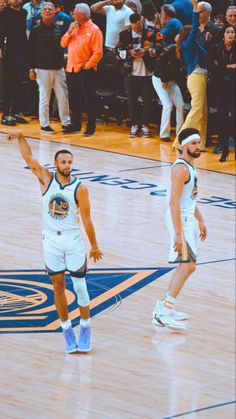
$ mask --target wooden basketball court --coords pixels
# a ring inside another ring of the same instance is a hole
[[[89,286],[92,302],[93,351],[89,354],[65,355],[64,342],[54,310],[51,285],[44,273],[41,239],[41,198],[37,180],[26,167],[19,154],[16,143],[7,144],[4,133],[0,133],[1,165],[1,206],[0,329],[1,335],[0,418],[7,419],[163,419],[180,417],[230,419],[235,417],[235,307],[235,191],[234,162],[232,152],[227,163],[218,164],[218,156],[205,152],[197,162],[199,178],[199,205],[209,228],[209,239],[199,246],[198,268],[185,287],[178,301],[177,309],[189,313],[188,330],[184,335],[164,328],[153,329],[151,322],[155,301],[162,296],[169,282],[172,267],[167,265],[169,238],[164,220],[165,192],[170,165],[176,158],[170,144],[161,144],[157,135],[150,139],[128,139],[128,128],[99,125],[95,137],[84,138],[82,134],[61,136],[59,124],[52,125],[59,132],[51,137],[39,134],[38,124],[30,123],[23,128],[35,155],[42,164],[52,167],[55,152],[60,148],[67,148],[74,154],[74,175],[80,177],[90,190],[93,219],[99,243],[104,253],[104,259],[96,265],[90,261]],[[67,295],[73,324],[77,326],[79,319],[69,282]]]

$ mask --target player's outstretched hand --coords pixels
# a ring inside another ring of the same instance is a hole
[[[10,142],[20,138],[22,135],[22,131],[19,129],[10,129],[12,130],[7,130],[6,132],[7,136],[7,140]]]
[[[93,258],[95,263],[99,260],[102,259],[103,255],[103,254],[99,247],[95,248],[97,249],[91,249],[90,254],[90,258]]]

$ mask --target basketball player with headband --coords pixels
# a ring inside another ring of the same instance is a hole
[[[34,175],[39,179],[43,203],[43,248],[46,268],[52,282],[54,291],[54,300],[65,339],[65,349],[67,353],[82,352],[88,352],[92,349],[91,336],[90,311],[90,301],[85,278],[87,270],[87,260],[82,235],[78,221],[81,219],[91,247],[90,256],[96,263],[103,255],[98,245],[90,211],[90,203],[88,190],[79,180],[71,175],[73,160],[72,152],[64,149],[59,151],[55,154],[54,163],[56,170],[55,174],[51,172],[36,160],[27,141],[20,130],[10,130],[7,135],[8,141],[18,140],[18,144],[21,155]],[[67,270],[70,274],[79,307],[81,317],[79,338],[77,338],[68,315],[68,309],[65,291],[65,274]]]
[[[175,301],[185,282],[196,269],[197,243],[197,237],[196,222],[197,220],[200,232],[200,238],[203,242],[207,236],[207,229],[202,216],[196,204],[198,190],[197,187],[197,172],[193,161],[200,156],[201,139],[198,130],[194,128],[187,128],[182,130],[179,136],[179,141],[182,147],[182,155],[176,160],[172,166],[167,192],[166,201],[167,205],[166,218],[166,222],[171,238],[171,244],[169,256],[169,263],[179,263],[172,277],[168,289],[161,301],[157,301],[153,314],[153,320],[152,322],[154,326],[166,327],[176,330],[185,330],[186,326],[182,321],[187,319],[189,315],[174,310]]]

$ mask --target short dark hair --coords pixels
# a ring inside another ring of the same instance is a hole
[[[141,20],[142,18],[142,16],[138,13],[134,13],[129,16],[130,23],[135,23]]]
[[[236,33],[236,29],[234,25],[232,24],[227,24],[229,23],[225,24],[221,30],[221,33],[224,38],[224,35],[227,29],[229,28],[233,28],[235,33]]]
[[[191,135],[196,134],[200,135],[199,130],[194,128],[186,128],[182,130],[178,136],[179,143],[182,144],[182,141],[187,138],[187,137]]]
[[[64,149],[60,150],[58,150],[55,155],[54,160],[56,161],[60,153],[61,154],[70,154],[73,158],[73,154],[68,150]]]
[[[175,7],[169,4],[166,4],[161,7],[161,12],[164,12],[168,17],[175,18],[176,16],[176,9],[174,8]]]

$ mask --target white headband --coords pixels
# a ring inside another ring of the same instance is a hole
[[[200,136],[196,133],[194,134],[193,134],[184,139],[181,144],[183,146],[190,142],[194,140],[201,140]]]

